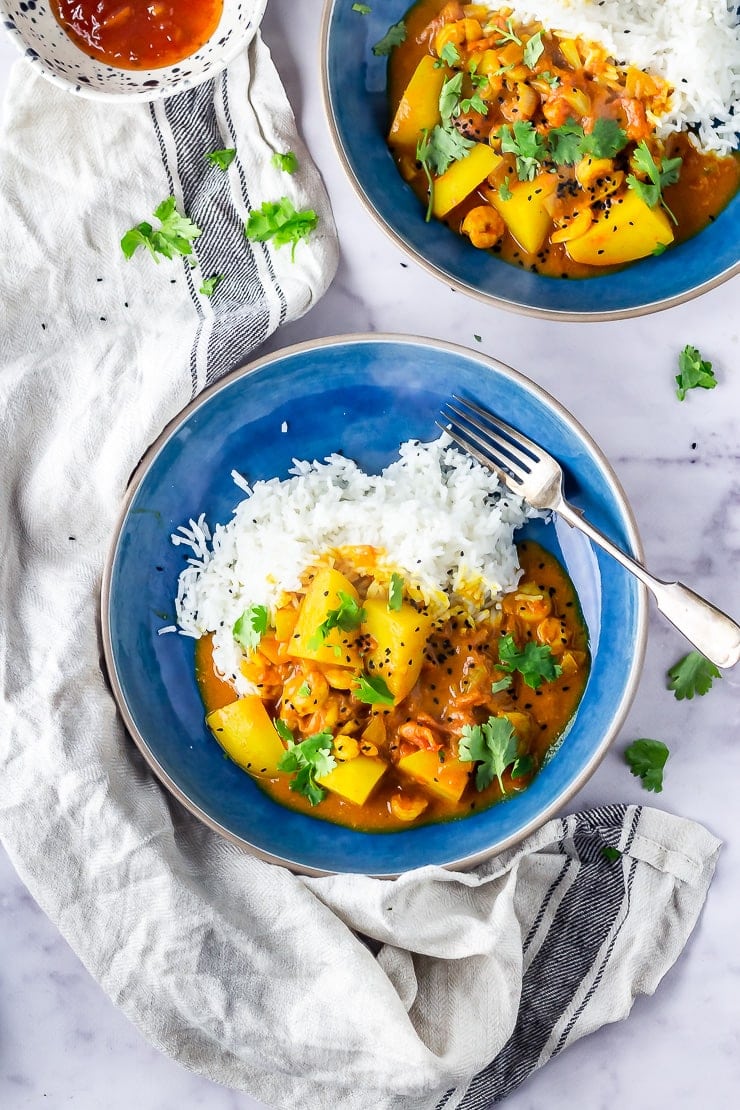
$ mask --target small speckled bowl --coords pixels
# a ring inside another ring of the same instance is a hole
[[[176,64],[156,69],[135,70],[112,67],[88,55],[70,38],[57,21],[47,0],[0,0],[0,16],[4,27],[19,50],[42,75],[60,87],[84,97],[119,101],[126,99],[154,100],[187,90],[215,76],[250,43],[262,16],[268,0],[224,0],[222,17],[211,38],[195,53]]]

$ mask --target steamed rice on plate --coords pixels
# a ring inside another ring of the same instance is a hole
[[[477,248],[536,273],[559,278],[598,276],[650,255],[658,255],[699,232],[718,216],[740,187],[740,159],[737,154],[740,107],[740,47],[737,4],[730,0],[523,0],[511,5],[467,4],[454,0],[419,0],[375,50],[389,55],[390,128],[387,139],[400,173],[420,197],[427,220],[439,219]]]
[[[404,442],[397,459],[379,475],[367,475],[352,461],[336,454],[321,462],[295,462],[290,478],[248,484],[237,472],[232,475],[245,494],[228,523],[209,528],[204,516],[181,527],[171,539],[193,551],[180,577],[176,602],[178,632],[196,638],[195,669],[209,728],[226,754],[280,804],[353,828],[386,831],[463,816],[523,791],[566,733],[590,671],[587,635],[574,587],[555,557],[529,539],[515,543],[514,532],[536,513],[498,484],[498,479],[443,438],[432,443]]]

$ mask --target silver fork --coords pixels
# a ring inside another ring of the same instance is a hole
[[[482,464],[496,473],[511,491],[519,495],[535,508],[552,510],[571,526],[579,529],[632,573],[651,591],[661,612],[698,650],[718,667],[728,668],[740,661],[740,625],[680,582],[666,582],[651,575],[643,565],[625,553],[589,522],[565,499],[562,486],[563,474],[559,463],[538,445],[473,402],[453,395],[454,404],[448,403],[440,412],[445,424],[436,422],[454,441]]]

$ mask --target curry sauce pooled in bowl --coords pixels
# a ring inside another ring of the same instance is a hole
[[[590,277],[661,252],[702,230],[727,205],[740,185],[740,161],[731,148],[735,137],[712,128],[716,102],[709,105],[702,126],[688,125],[682,113],[696,107],[695,89],[690,106],[657,68],[616,59],[594,35],[599,28],[592,24],[589,34],[553,29],[532,15],[543,13],[575,23],[589,6],[530,3],[517,7],[420,0],[389,40],[389,88],[392,116],[388,140],[398,168],[426,206],[426,219],[440,219],[478,249],[491,250],[506,261],[550,277]],[[628,29],[633,3],[612,4],[604,21],[622,16]]]
[[[181,529],[172,539],[194,550],[180,578],[177,605],[179,631],[197,638],[195,668],[209,728],[225,753],[279,803],[352,828],[386,831],[463,816],[524,790],[564,733],[583,692],[590,668],[587,635],[573,585],[555,557],[529,539],[514,545],[513,533],[534,513],[473,460],[442,441],[402,444],[399,459],[379,475],[368,475],[342,456],[296,465],[292,478],[257,483],[237,508],[231,522],[211,534],[203,517]]]

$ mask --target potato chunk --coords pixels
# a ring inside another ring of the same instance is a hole
[[[361,663],[356,641],[359,631],[346,631],[336,628],[330,630],[325,639],[317,643],[314,639],[319,628],[327,618],[330,611],[338,609],[341,605],[340,593],[346,594],[359,604],[359,595],[349,579],[331,567],[319,571],[309,586],[301,605],[294,632],[290,642],[289,656],[308,659],[335,667],[349,667],[359,670]]]
[[[557,179],[551,174],[540,174],[533,181],[515,182],[510,184],[510,199],[503,200],[499,192],[488,191],[486,194],[490,202],[500,214],[511,234],[524,251],[534,255],[539,251],[552,225],[552,219],[544,203],[557,186]]]
[[[335,768],[317,781],[322,787],[357,805],[363,805],[388,769],[386,763],[377,758],[360,755],[346,762],[338,762]]]
[[[433,215],[440,219],[459,204],[491,174],[501,161],[501,156],[495,153],[488,143],[477,143],[465,157],[455,162],[434,182],[433,199]]]
[[[455,802],[459,801],[469,781],[470,765],[465,766],[458,761],[448,757],[444,762],[440,761],[438,752],[429,750],[421,750],[399,759],[398,768],[408,776],[445,800]]]
[[[430,55],[425,55],[419,63],[400,101],[390,129],[388,140],[391,145],[403,145],[415,147],[422,131],[426,128],[430,130],[440,122],[439,99],[442,87],[448,75],[447,67],[434,68],[435,59]]]
[[[577,262],[595,266],[624,264],[650,255],[660,246],[666,246],[673,242],[674,236],[668,217],[659,207],[651,208],[634,192],[629,190],[623,196],[612,202],[608,211],[596,218],[584,235],[566,242],[566,249],[571,258]]]
[[[366,616],[361,631],[372,637],[375,646],[365,657],[365,669],[370,676],[380,675],[386,682],[397,704],[412,689],[418,678],[423,662],[423,653],[432,622],[431,617],[418,611],[407,602],[403,602],[398,610],[389,610],[386,599],[366,599],[364,606]]]
[[[260,698],[256,696],[246,696],[208,714],[206,722],[217,740],[229,757],[243,769],[255,777],[273,777],[278,771],[278,763],[285,749]]]

